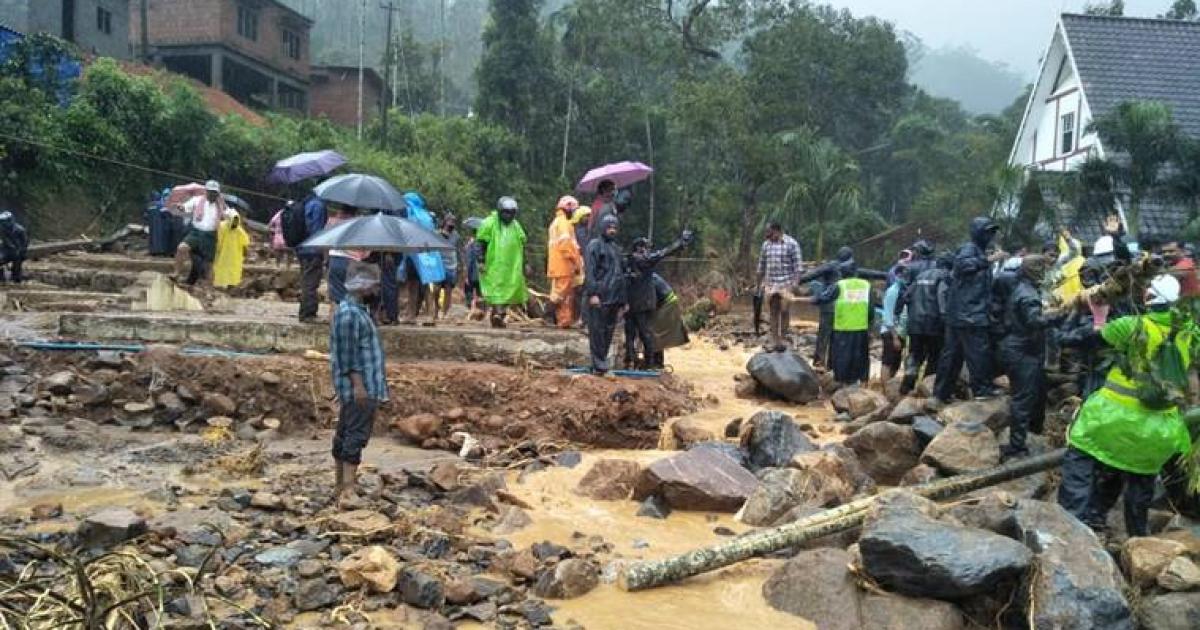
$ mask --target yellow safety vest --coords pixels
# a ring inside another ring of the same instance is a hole
[[[1120,404],[1132,407],[1140,407],[1140,403],[1137,397],[1138,384],[1124,372],[1119,365],[1114,365],[1107,374],[1105,384],[1101,390],[1104,396]],[[1170,329],[1143,317],[1142,322],[1148,339],[1144,349],[1145,357],[1148,361],[1154,356],[1161,344],[1165,342]],[[1190,367],[1190,335],[1176,334],[1175,343],[1180,349],[1186,367]]]
[[[834,330],[840,332],[854,332],[865,331],[869,328],[870,285],[868,281],[860,278],[847,278],[838,282],[839,292],[835,303],[834,316]]]

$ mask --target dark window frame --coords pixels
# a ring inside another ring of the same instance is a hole
[[[243,4],[237,4],[237,31],[240,36],[251,41],[258,41],[259,11]]]
[[[303,44],[302,39],[299,33],[287,28],[281,28],[282,47],[284,55],[294,60],[300,60]]]
[[[1060,153],[1065,155],[1073,152],[1076,148],[1076,112],[1068,112],[1061,115],[1059,123],[1061,125],[1060,144]]]
[[[97,30],[107,35],[112,35],[112,22],[113,12],[102,6],[97,6]]]

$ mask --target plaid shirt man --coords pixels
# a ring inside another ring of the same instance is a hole
[[[338,306],[334,314],[330,336],[331,371],[334,388],[340,401],[344,404],[354,400],[353,390],[350,374],[356,371],[360,374],[368,396],[372,401],[388,401],[388,394],[384,368],[384,358],[376,328],[365,307],[352,296],[347,296]]]
[[[792,287],[800,272],[801,258],[801,251],[797,242],[791,237],[785,234],[777,241],[768,239],[763,242],[758,267],[758,275],[763,278],[763,288],[768,295],[782,292]]]

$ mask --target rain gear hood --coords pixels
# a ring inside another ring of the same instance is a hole
[[[484,273],[480,279],[483,296],[489,305],[524,305],[528,298],[527,289],[524,275],[524,249],[526,241],[526,234],[520,223],[514,219],[507,222],[502,221],[499,211],[494,211],[482,222],[476,236],[477,241],[486,244]]]

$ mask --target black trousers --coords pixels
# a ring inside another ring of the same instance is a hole
[[[398,261],[397,254],[381,253],[379,261],[381,271],[380,294],[380,320],[389,323],[393,323],[399,320],[399,288],[397,276]]]
[[[322,278],[324,263],[324,257],[319,255],[300,255],[299,259],[301,274],[301,287],[299,309],[299,318],[304,319],[317,317],[319,304],[318,289]]]
[[[586,313],[589,341],[593,370],[601,372],[611,369],[608,356],[621,306],[617,305],[602,305],[598,307],[587,305]]]
[[[1010,450],[1025,450],[1028,430],[1041,434],[1044,426],[1045,398],[1045,382],[1044,357],[1039,353],[1025,352],[1002,345],[1000,351],[1001,360],[1006,370],[1010,384]]]
[[[867,331],[833,331],[831,341],[831,365],[836,381],[843,384],[866,383],[869,379],[870,366],[869,347],[869,335]]]
[[[1153,498],[1155,475],[1139,475],[1112,468],[1074,447],[1068,449],[1061,469],[1062,477],[1058,497],[1059,504],[1078,519],[1094,529],[1101,530],[1105,527],[1106,517],[1124,490],[1124,516],[1127,533],[1131,536],[1145,536],[1149,534],[1148,511]]]
[[[965,361],[969,372],[971,393],[976,396],[988,394],[992,389],[991,346],[987,327],[970,327],[948,326],[946,331],[945,344],[939,360],[934,394],[939,400],[948,401],[952,398],[959,374]]]
[[[634,366],[637,362],[638,355],[636,342],[641,341],[645,359],[647,363],[651,361],[656,351],[656,342],[651,325],[654,313],[653,311],[634,312],[630,311],[625,314],[624,320],[625,342],[625,360],[628,367]]]
[[[819,312],[819,321],[817,337],[814,358],[814,363],[829,367],[831,341],[833,330],[834,313],[832,309],[823,307]]]
[[[362,452],[366,447],[372,434],[374,417],[378,406],[378,401],[368,399],[362,402],[355,401],[342,403],[339,410],[339,417],[332,444],[332,457],[339,462],[356,465],[361,463]]]
[[[914,389],[917,381],[921,374],[921,368],[924,367],[924,376],[936,375],[943,344],[943,335],[909,334],[909,352],[905,364],[905,372],[901,386],[901,394],[906,395]]]

